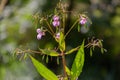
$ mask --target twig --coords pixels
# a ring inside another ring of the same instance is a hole
[[[78,21],[78,19],[77,19],[68,31],[65,35],[65,38],[69,33],[74,27]]]
[[[54,32],[47,20],[45,18],[46,23],[48,26],[53,35],[54,35]]]

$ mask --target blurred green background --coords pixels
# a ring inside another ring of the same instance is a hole
[[[18,47],[26,49],[29,48],[34,50],[38,50],[38,46],[47,47],[51,46],[55,43],[54,42],[49,42],[52,41],[51,36],[49,38],[45,38],[40,41],[39,42],[36,38],[36,29],[33,21],[32,20],[32,16],[36,14],[37,13],[41,13],[45,11],[46,13],[53,9],[56,5],[56,3],[60,0],[0,0],[0,80],[43,80],[36,71],[30,60],[30,59],[25,60],[21,61],[17,60],[13,55],[15,48],[19,48]],[[90,58],[88,49],[85,49],[85,63],[82,74],[79,78],[79,80],[120,80],[120,0],[64,0],[62,1],[66,2],[71,6],[67,9],[74,11],[83,12],[87,12],[87,14],[90,18],[91,19],[93,24],[91,25],[89,30],[82,29],[80,33],[76,31],[72,31],[66,40],[68,47],[72,48],[80,44],[83,39],[88,39],[86,38],[94,36],[97,38],[103,39],[103,43],[104,47],[108,51],[102,55],[99,49],[96,49],[93,53],[93,57],[91,57]],[[56,65],[56,61],[52,61],[47,64],[46,65],[51,69],[57,69],[55,72],[60,75],[61,70],[60,72],[61,65]],[[72,61],[74,55],[68,55],[66,61],[67,59],[68,66],[70,66],[71,65],[73,60]],[[69,26],[69,23],[72,22],[71,15],[70,16],[66,26]],[[36,55],[38,59],[41,56],[37,55]],[[78,35],[76,36],[73,35]],[[43,44],[46,43],[45,45]]]

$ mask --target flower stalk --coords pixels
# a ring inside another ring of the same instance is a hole
[[[79,20],[77,19],[68,31],[65,35],[65,39],[66,37],[75,26],[77,24]]]
[[[67,77],[66,70],[65,66],[66,66],[65,53],[63,52],[61,52],[62,58],[63,69],[64,73],[64,77]]]
[[[47,25],[48,25],[48,27],[50,30],[52,34],[53,36],[54,34],[54,32],[52,28],[48,22],[49,21],[45,20]]]

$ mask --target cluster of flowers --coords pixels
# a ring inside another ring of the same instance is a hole
[[[52,23],[54,27],[56,27],[60,26],[60,23],[59,16],[55,15],[53,17],[53,23]]]
[[[56,27],[60,26],[60,17],[56,15],[54,15],[53,18],[53,22],[52,23],[54,27]],[[60,38],[60,32],[59,32],[55,35],[56,39],[58,39]]]
[[[59,27],[60,25],[60,17],[58,15],[54,15],[53,18],[52,26],[53,25],[55,27]],[[39,41],[42,37],[43,35],[44,37],[45,33],[42,29],[39,28],[35,31],[39,34],[37,34],[37,38]],[[82,25],[86,24],[87,22],[87,18],[83,16],[80,16],[79,24],[80,23]],[[56,39],[59,39],[60,37],[60,32],[58,32],[55,36]]]

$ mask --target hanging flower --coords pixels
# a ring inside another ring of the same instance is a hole
[[[39,35],[38,33],[37,38],[39,41],[42,37],[42,35],[40,34]]]
[[[56,27],[60,25],[60,21],[53,21],[53,26]]]
[[[60,26],[59,16],[55,15],[53,17],[53,22],[52,23],[54,27]]]
[[[82,16],[80,16],[80,24],[83,25],[87,23],[87,18]]]
[[[53,19],[54,21],[58,21],[59,20],[59,16],[55,15],[54,14]]]
[[[39,27],[36,31],[38,34],[37,33],[37,38],[39,41],[42,37],[43,36],[45,35],[45,31],[44,33]]]
[[[37,33],[41,33],[42,31],[39,27],[36,31]]]

